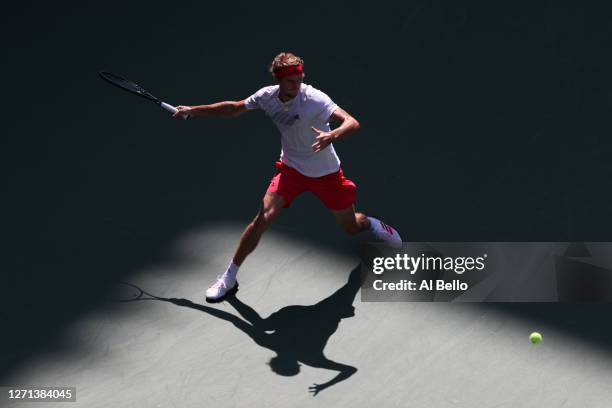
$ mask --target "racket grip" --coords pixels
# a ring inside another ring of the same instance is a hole
[[[164,102],[161,102],[160,105],[162,108],[174,114],[179,111],[178,110],[178,109],[171,105]],[[186,120],[189,118],[189,115],[181,115],[185,121]]]

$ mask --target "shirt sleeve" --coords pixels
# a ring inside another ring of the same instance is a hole
[[[320,122],[325,123],[329,122],[329,118],[338,107],[328,95],[323,92],[319,90],[314,90],[311,96],[311,100],[313,104],[313,109],[315,114],[314,118],[315,122]]]
[[[261,108],[260,102],[263,96],[266,92],[268,88],[266,87],[260,89],[245,100],[245,107],[250,110],[257,109]]]

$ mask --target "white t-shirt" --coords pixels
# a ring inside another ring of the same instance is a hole
[[[275,85],[262,88],[246,99],[246,109],[262,109],[275,123],[281,134],[281,151],[280,160],[287,165],[310,177],[319,177],[339,171],[340,161],[334,149],[332,144],[317,153],[313,151],[311,144],[315,143],[317,134],[310,127],[314,127],[323,131],[330,131],[329,120],[330,116],[338,107],[325,93],[309,85],[302,83],[298,95],[286,104],[278,98],[279,86]],[[285,105],[289,110],[284,110]]]

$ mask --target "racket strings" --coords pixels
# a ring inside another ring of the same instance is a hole
[[[142,87],[134,82],[109,72],[104,71],[100,71],[99,74],[103,79],[112,84],[123,89],[155,101],[158,99]]]

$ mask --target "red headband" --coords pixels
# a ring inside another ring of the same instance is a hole
[[[288,76],[295,75],[299,75],[303,74],[303,67],[300,63],[300,65],[293,66],[289,66],[275,69],[274,73],[277,79],[280,79]]]

